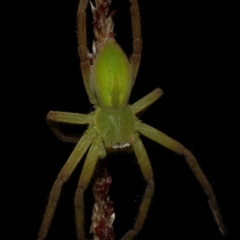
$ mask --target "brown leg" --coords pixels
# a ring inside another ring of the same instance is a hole
[[[131,13],[132,33],[133,37],[133,53],[130,60],[132,69],[132,76],[133,86],[137,75],[140,62],[141,58],[142,44],[141,31],[140,16],[138,2],[137,0],[129,0],[131,3],[130,11]]]
[[[89,52],[87,48],[86,26],[86,11],[85,11],[89,2],[89,0],[81,0],[78,7],[77,18],[77,29],[78,45],[78,50],[80,58],[81,64],[81,69],[85,87],[89,99],[92,104],[96,105],[96,100],[91,82],[91,72],[90,67],[91,69],[91,64],[89,58]]]

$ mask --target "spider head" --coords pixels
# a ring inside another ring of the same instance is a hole
[[[99,134],[100,134],[104,141],[105,146],[108,151],[117,151],[121,150],[126,151],[130,151],[131,147],[135,130],[135,126],[136,118],[134,114],[130,105],[128,105],[123,108],[116,110],[107,111],[100,108],[96,109],[95,121],[95,125]]]

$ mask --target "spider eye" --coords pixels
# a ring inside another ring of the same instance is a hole
[[[120,143],[114,143],[113,141],[112,146],[112,148],[115,149],[120,149],[128,147],[131,145],[129,141],[128,142]]]
[[[131,145],[130,142],[125,142],[124,145],[124,147],[129,147]]]
[[[113,141],[112,146],[112,148],[115,149],[120,148],[118,147],[119,143],[114,143]]]

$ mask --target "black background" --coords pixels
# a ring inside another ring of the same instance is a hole
[[[231,153],[234,140],[228,135],[233,123],[231,111],[238,111],[231,104],[232,91],[228,54],[231,35],[223,5],[209,5],[201,2],[189,3],[180,1],[168,2],[139,0],[141,19],[143,43],[142,59],[137,79],[130,100],[131,104],[158,87],[163,88],[164,94],[140,119],[177,140],[193,152],[214,190],[229,234],[223,238],[219,232],[209,209],[204,193],[183,159],[148,139],[142,138],[150,158],[155,176],[155,194],[144,227],[135,239],[175,239],[180,237],[185,239],[236,239],[237,207],[234,203],[235,193],[238,189],[234,187],[234,168],[237,157]],[[23,65],[20,73],[21,81],[15,85],[19,90],[20,96],[16,98],[13,111],[21,109],[17,124],[21,131],[18,135],[18,144],[21,148],[14,162],[21,175],[18,179],[23,190],[21,196],[14,194],[24,202],[18,207],[25,212],[19,217],[25,216],[24,239],[36,239],[50,190],[58,173],[73,149],[74,145],[59,141],[51,132],[45,121],[46,113],[51,110],[86,113],[92,110],[85,91],[80,71],[76,37],[76,14],[78,1],[51,0],[32,3],[28,8],[25,28],[27,32],[23,51],[25,58],[17,63]],[[116,219],[114,225],[117,240],[132,226],[146,185],[136,162],[133,154],[118,153],[110,157],[110,169],[113,179],[113,185],[111,189],[111,198],[115,204]],[[73,198],[82,165],[81,163],[68,182],[64,185],[57,209],[47,239],[66,240],[75,239],[74,214]],[[131,53],[131,30],[128,0],[120,1],[114,0],[113,5],[117,12],[114,18],[116,38],[129,57]],[[86,231],[88,231],[92,203],[91,188],[86,193]],[[89,45],[92,43],[91,32],[89,28]],[[83,133],[85,126],[75,130]],[[90,28],[92,19],[88,14]]]

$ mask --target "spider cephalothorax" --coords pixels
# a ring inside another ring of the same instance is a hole
[[[86,152],[88,152],[77,187],[74,204],[75,204],[75,215],[77,235],[78,240],[85,240],[84,227],[84,208],[83,193],[88,186],[99,158],[104,158],[108,151],[125,150],[130,149],[134,151],[138,163],[144,178],[147,183],[147,187],[142,199],[138,215],[132,229],[127,232],[122,238],[122,240],[131,240],[140,230],[145,220],[154,190],[154,184],[152,168],[145,148],[140,138],[141,134],[184,157],[208,197],[208,202],[217,224],[221,232],[225,235],[225,229],[216,200],[214,193],[208,181],[191,152],[178,142],[150,126],[142,122],[135,116],[153,103],[163,94],[159,87],[132,105],[128,104],[129,97],[138,71],[141,55],[142,43],[139,13],[139,9],[137,0],[129,0],[131,3],[131,13],[133,44],[133,53],[129,60],[114,39],[112,16],[107,13],[112,0],[96,0],[96,8],[91,3],[94,20],[93,24],[95,39],[93,46],[93,53],[90,54],[87,47],[86,32],[86,10],[89,0],[80,0],[78,11],[78,20],[77,24],[78,32],[79,53],[81,62],[81,69],[85,87],[90,101],[94,106],[94,111],[88,114],[84,114],[52,111],[48,113],[47,120],[53,131],[59,138],[65,141],[77,143],[72,153],[60,172],[52,188],[42,224],[39,234],[39,240],[45,239],[53,216],[63,183],[66,182]],[[80,139],[77,137],[64,135],[58,128],[57,123],[80,124],[89,124],[88,128]]]
[[[96,129],[103,139],[106,149],[110,150],[113,149],[129,147],[133,141],[135,128],[135,123],[136,119],[133,113],[131,106],[127,105],[122,108],[115,111],[108,112],[101,109],[97,109],[96,114],[95,121]]]

